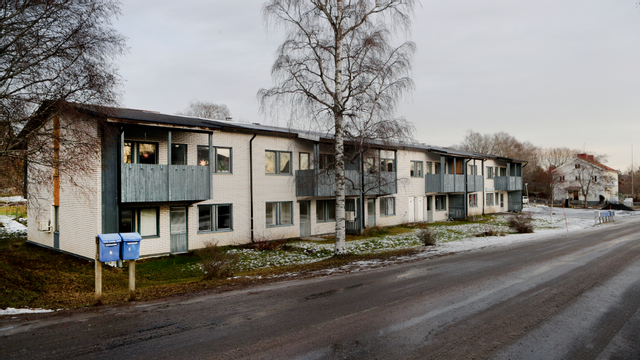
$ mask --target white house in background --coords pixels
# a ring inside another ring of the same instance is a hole
[[[73,106],[87,119],[99,141],[93,154],[86,154],[91,171],[83,175],[75,174],[74,180],[81,188],[69,184],[64,176],[52,176],[51,185],[27,185],[30,192],[28,236],[29,242],[92,259],[95,253],[95,235],[103,233],[138,231],[142,236],[141,257],[183,252],[203,247],[206,241],[221,245],[249,243],[253,241],[292,238],[332,233],[335,229],[335,200],[332,182],[333,142],[331,135],[253,124],[211,120],[128,109]],[[434,221],[521,209],[522,173],[523,161],[424,145],[406,144],[384,145],[379,144],[346,166],[347,187],[346,222],[348,232],[356,232],[364,227],[397,225],[403,223]],[[62,113],[43,120],[52,123],[52,127],[64,125],[68,118]],[[359,186],[363,181],[367,185],[363,194]],[[346,143],[345,152],[354,151]]]
[[[554,200],[562,200],[569,199],[570,201],[585,202],[585,192],[587,195],[587,203],[592,204],[600,204],[609,202],[611,198],[618,198],[618,171],[594,160],[594,155],[582,154],[578,154],[575,159],[555,169],[555,174],[558,184],[554,190]]]

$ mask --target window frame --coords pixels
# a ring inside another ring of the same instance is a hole
[[[132,140],[125,140],[123,146],[125,149],[128,142],[131,149],[130,157],[132,162],[126,162],[126,158],[124,153],[124,148],[123,150],[123,164],[140,164],[155,165],[159,164],[159,143],[157,142],[140,141]],[[153,145],[155,148],[155,163],[151,164],[143,163],[140,162],[140,154],[139,145],[142,144]]]
[[[418,178],[422,178],[424,174],[423,168],[423,161],[419,161],[413,160],[411,161],[410,162],[410,177]]]
[[[486,206],[495,206],[494,199],[494,193],[490,192],[491,193],[486,193]]]
[[[478,207],[477,196],[477,194],[469,194],[469,198],[468,200],[470,209],[471,207],[475,208]]]
[[[310,170],[311,168],[311,157],[309,152],[299,152],[299,160],[298,169],[301,170]],[[303,166],[303,155],[306,155],[306,168],[303,169],[302,164]]]
[[[381,158],[380,160],[380,164],[381,172],[396,172],[396,170],[395,159],[387,158]],[[391,165],[392,169],[391,171],[388,171],[388,166]]]
[[[335,154],[325,153],[321,153],[323,154],[319,154],[318,165],[319,169],[324,170],[331,170],[335,169]]]
[[[159,207],[147,206],[143,207],[129,207],[120,209],[119,214],[119,218],[118,225],[119,233],[121,229],[122,215],[122,211],[126,211],[128,210],[132,211],[132,223],[131,227],[133,231],[139,233],[143,239],[156,238],[160,238],[160,211]],[[140,212],[144,209],[154,209],[156,214],[156,226],[155,235],[142,235],[140,229]]]
[[[487,174],[487,179],[493,179],[494,177],[494,168],[491,166],[486,166]]]
[[[170,165],[176,165],[180,166],[187,165],[188,159],[188,146],[187,144],[173,143],[171,145],[172,149],[171,150],[171,154]],[[179,147],[184,147],[184,159],[183,157],[184,164],[175,164],[173,163],[174,159],[173,160],[174,154],[174,148],[178,148]]]
[[[289,175],[289,176],[293,175],[293,166],[292,162],[293,158],[293,152],[291,151],[267,150],[265,150],[265,174],[268,175]],[[275,172],[266,172],[266,157],[267,153],[275,153]],[[289,172],[281,172],[281,153],[285,153],[289,155]]]
[[[213,157],[214,159],[213,164],[214,168],[213,169],[213,173],[218,174],[233,174],[233,148],[224,146],[212,146]],[[229,149],[229,171],[219,171],[218,160],[218,149]],[[200,150],[205,150],[206,148],[207,154],[207,158],[209,155],[209,151],[208,153],[209,145],[197,145],[196,153],[197,161],[197,166],[211,166],[212,162],[210,158],[207,165],[201,165],[200,162],[201,160],[198,158]]]
[[[198,234],[210,233],[229,232],[234,231],[233,224],[233,203],[222,203],[220,204],[212,204],[198,205]],[[229,220],[230,226],[227,228],[220,229],[219,225],[218,216],[219,213],[218,210],[219,207],[229,207]],[[200,230],[200,210],[207,208],[210,210],[209,230]]]
[[[282,201],[278,202],[274,201],[272,202],[265,202],[265,224],[267,228],[279,227],[290,226],[294,226],[294,208],[293,201]],[[266,224],[266,209],[269,204],[276,204],[276,213],[275,215],[276,219],[275,224]],[[290,204],[290,223],[282,223],[282,204]]]
[[[447,196],[445,195],[435,195],[434,198],[434,207],[436,212],[439,211],[447,211]],[[438,201],[439,197],[441,199],[440,203],[440,207],[438,207]]]
[[[382,217],[395,216],[396,214],[396,198],[394,197],[380,197],[380,216]],[[388,202],[392,200],[392,213],[388,213]]]
[[[322,223],[335,222],[336,220],[336,214],[335,210],[336,204],[336,200],[334,199],[330,199],[326,200],[316,200],[316,222],[318,223]],[[333,203],[334,210],[333,215],[333,219],[328,218],[330,206],[327,206],[331,203]],[[318,208],[321,203],[322,205],[322,219],[319,218],[319,213]]]

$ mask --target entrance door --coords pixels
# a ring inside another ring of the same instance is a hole
[[[413,223],[415,220],[415,210],[414,199],[413,197],[409,197],[408,200],[408,221],[409,223]]]
[[[345,203],[346,219],[345,223],[346,229],[346,234],[359,234],[361,225],[360,224],[359,215],[357,209],[359,206],[359,199],[346,199]]]
[[[500,193],[500,203],[501,211],[504,210],[504,193]]]
[[[375,199],[368,199],[367,202],[367,226],[370,227],[374,227],[375,225]]]
[[[427,205],[426,203],[427,213],[427,221],[429,222],[433,222],[433,206],[432,202],[433,196],[427,196],[426,199]]]
[[[416,221],[421,222],[425,221],[424,220],[424,197],[421,196],[416,198],[415,208],[417,217],[416,216]]]
[[[171,253],[179,253],[188,251],[187,234],[187,207],[172,207],[170,210],[170,249]]]
[[[299,208],[300,222],[300,237],[304,237],[312,235],[311,234],[310,210],[310,201],[301,201],[299,204],[300,210]]]

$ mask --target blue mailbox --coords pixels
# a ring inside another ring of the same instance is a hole
[[[123,260],[135,260],[139,258],[140,248],[140,242],[142,239],[140,234],[136,232],[131,233],[119,233],[122,239],[122,243],[120,249],[120,258]]]
[[[120,260],[120,244],[122,240],[119,234],[115,233],[110,234],[102,234],[98,235],[99,241],[99,262],[108,262]]]

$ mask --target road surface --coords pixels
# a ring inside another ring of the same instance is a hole
[[[640,219],[633,218],[567,234],[529,242],[482,249],[394,265],[361,272],[256,286],[245,289],[116,307],[101,307],[51,314],[0,318],[0,359],[174,359],[178,358],[199,359],[501,359],[640,359]]]

